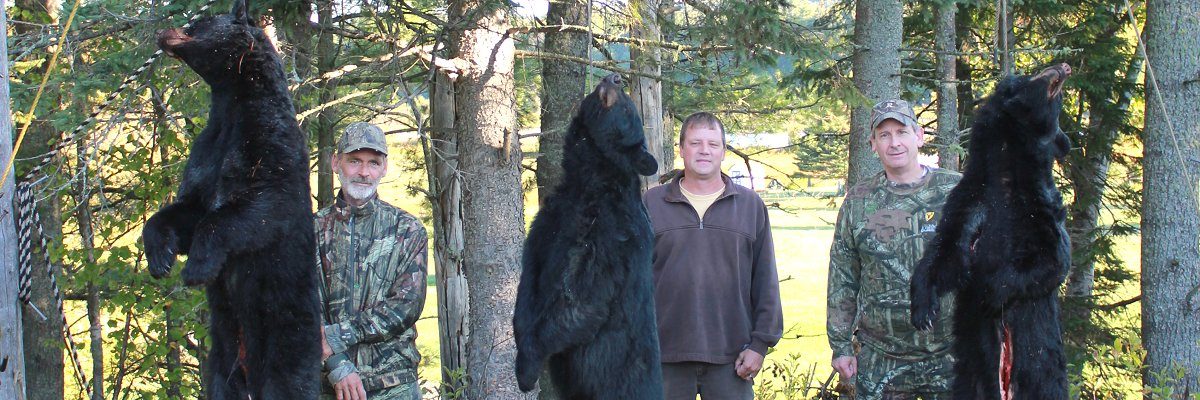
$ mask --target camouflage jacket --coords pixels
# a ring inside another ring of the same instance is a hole
[[[326,362],[327,368],[348,359],[358,371],[367,391],[372,391],[415,381],[420,358],[415,343],[416,336],[415,325],[424,304],[426,281],[427,233],[419,220],[412,215],[375,197],[359,208],[351,207],[339,196],[335,204],[319,211],[315,215],[318,246],[317,263],[321,271],[321,291],[326,339],[335,354]],[[325,391],[332,390],[327,382]]]
[[[827,334],[834,358],[854,354],[852,340],[893,358],[916,361],[947,353],[950,348],[952,301],[949,296],[943,298],[940,320],[930,332],[917,332],[910,322],[910,282],[913,269],[922,256],[927,240],[932,238],[948,194],[961,178],[960,173],[927,167],[927,173],[916,183],[904,185],[890,184],[883,172],[858,184],[849,190],[839,212],[830,253],[828,284]]]

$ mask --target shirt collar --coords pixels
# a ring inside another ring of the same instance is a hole
[[[353,216],[359,217],[372,214],[376,209],[378,201],[378,193],[373,194],[361,207],[354,207],[347,202],[344,198],[341,190],[338,191],[335,202],[335,206],[334,208],[339,216],[346,218]]]

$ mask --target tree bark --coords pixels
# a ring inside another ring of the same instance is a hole
[[[973,77],[971,63],[964,57],[958,57],[956,63],[956,77],[959,83],[957,85],[958,93],[957,100],[959,112],[958,119],[958,127],[971,127],[973,123],[973,114],[976,101],[972,83]],[[972,34],[972,21],[971,16],[973,12],[977,12],[978,8],[968,4],[960,4],[955,20],[957,49],[961,52],[978,47]],[[964,136],[959,136],[958,141],[965,148]],[[966,134],[965,139],[969,141],[969,133]],[[960,158],[960,165],[964,161]]]
[[[903,29],[903,8],[900,0],[858,0],[856,4],[854,39],[856,45],[853,57],[853,80],[857,89],[869,103],[898,98],[900,94],[900,78],[899,74],[900,58],[899,49],[901,45]],[[861,179],[874,175],[883,168],[869,146],[868,140],[871,134],[869,125],[872,104],[853,106],[851,117],[847,186],[851,187]]]
[[[91,269],[95,268],[95,256],[94,252],[95,242],[89,192],[89,179],[92,175],[88,165],[85,138],[78,138],[76,142],[76,158],[80,164],[79,178],[75,185],[75,200],[76,204],[75,215],[78,224],[80,237],[80,250],[84,253],[83,261],[87,264],[79,266],[79,270]],[[86,284],[86,308],[89,324],[90,351],[92,360],[91,382],[91,400],[103,400],[104,394],[104,354],[99,291],[91,281]]]
[[[46,271],[48,267],[44,257],[33,256],[31,303],[45,315],[46,319],[28,307],[19,307],[23,315],[23,339],[25,355],[26,391],[29,400],[61,400],[64,395],[64,365],[63,361],[62,320],[55,315],[57,308]],[[18,156],[24,158],[43,154],[51,149],[51,142],[57,141],[58,135],[47,119],[37,119],[31,123]],[[16,8],[26,12],[19,14],[17,19],[31,19],[35,23],[56,22],[59,14],[58,2],[43,0],[21,0],[16,3]],[[52,196],[39,202],[36,210],[43,223],[39,228],[49,237],[61,236],[61,220],[58,196]],[[27,170],[41,158],[37,156],[34,161],[18,162],[16,166],[18,172]],[[14,30],[19,33],[29,33],[34,27],[23,24],[14,24]],[[38,68],[40,74],[47,73],[44,65]],[[48,249],[38,249],[44,253]]]
[[[1015,41],[1013,28],[1011,0],[998,0],[996,10],[996,29],[995,50],[999,69],[1002,77],[1012,74],[1014,70],[1013,47]]]
[[[1093,313],[1096,303],[1093,294],[1095,283],[1095,266],[1097,259],[1097,241],[1102,236],[1098,226],[1107,184],[1112,152],[1120,134],[1120,128],[1128,118],[1127,110],[1133,98],[1133,87],[1141,73],[1142,59],[1138,57],[1131,61],[1124,74],[1130,89],[1119,94],[1115,105],[1107,105],[1112,100],[1105,96],[1086,96],[1082,101],[1086,102],[1090,117],[1090,125],[1084,134],[1076,136],[1078,151],[1072,151],[1066,159],[1065,172],[1073,190],[1072,202],[1068,205],[1066,227],[1070,239],[1072,255],[1071,266],[1066,279],[1065,293],[1062,300],[1063,338],[1072,374],[1081,374],[1085,366],[1080,360],[1087,354],[1094,338]]]
[[[32,257],[31,302],[44,316],[29,307],[22,307],[27,390],[28,400],[60,400],[64,398],[64,375],[63,320],[57,313],[58,308],[46,268],[52,268],[54,274],[61,278],[61,268],[48,264],[44,255],[49,249],[38,248]],[[31,124],[21,150],[17,153],[19,157],[30,157],[43,154],[51,149],[58,136],[47,120],[36,120]],[[36,209],[42,224],[33,233],[50,237],[61,237],[61,219],[59,196],[51,196],[38,202]],[[28,170],[40,157],[32,161],[18,163],[18,171]]]
[[[331,162],[332,156],[335,152],[335,108],[329,107],[323,109],[317,113],[317,122],[312,126],[318,142],[318,155],[317,204],[318,208],[323,208],[333,203],[334,196],[333,189],[333,174]],[[317,54],[315,62],[318,76],[322,76],[336,67],[335,59],[338,52],[337,48],[333,42],[333,33],[328,30],[324,30],[319,33],[317,41]],[[338,85],[336,80],[325,80],[319,84],[317,106],[323,105],[335,99]],[[333,4],[330,0],[317,1],[318,22],[323,26],[328,26],[332,24]]]
[[[937,73],[939,77],[937,118],[938,124],[937,136],[939,163],[940,168],[958,171],[963,147],[959,144],[958,101],[956,68],[957,58],[953,53],[957,50],[956,39],[956,26],[957,2],[953,0],[944,1],[937,6],[935,36],[936,47],[939,52],[937,56]]]
[[[1174,398],[1200,393],[1200,347],[1195,343],[1200,336],[1200,251],[1197,247],[1197,237],[1200,233],[1200,216],[1197,207],[1197,172],[1195,156],[1200,148],[1200,126],[1193,121],[1200,112],[1200,21],[1195,15],[1194,2],[1177,0],[1149,0],[1147,4],[1145,36],[1147,69],[1144,145],[1144,180],[1142,221],[1142,282],[1143,302],[1142,327],[1147,355],[1145,382],[1148,387],[1167,387],[1173,389]],[[1183,379],[1171,379],[1178,370],[1184,372]]]
[[[586,66],[571,61],[548,59],[542,61],[541,130],[536,170],[539,203],[545,200],[562,180],[563,138],[573,116],[575,107],[586,94]],[[544,52],[583,58],[588,58],[589,34],[580,32],[568,31],[551,31],[544,34]],[[587,2],[583,0],[564,0],[550,2],[546,17],[547,24],[588,26]]]
[[[17,264],[17,241],[14,215],[15,171],[10,170],[9,174],[1,175],[4,182],[0,186],[0,265],[7,266],[0,269],[0,334],[0,366],[5,367],[0,369],[0,398],[19,400],[25,400],[26,391],[25,360],[23,352],[21,304],[18,300],[18,269],[10,267]],[[13,152],[13,140],[8,78],[9,74],[8,66],[7,29],[0,32],[0,77],[4,78],[0,85],[0,161],[6,165]],[[7,20],[7,13],[4,7],[0,7],[0,20]],[[0,172],[5,167],[0,164]],[[61,382],[59,388],[61,394]]]
[[[455,128],[458,135],[459,163],[463,183],[464,269],[469,288],[469,331],[467,365],[466,371],[470,379],[466,393],[470,399],[511,398],[533,398],[537,394],[523,395],[516,386],[513,364],[516,352],[512,334],[511,318],[520,271],[520,257],[524,232],[522,190],[520,181],[521,157],[516,126],[513,72],[514,68],[514,44],[507,32],[509,25],[508,3],[489,0],[454,0],[449,2],[448,15],[459,30],[450,34],[452,55],[464,61],[466,67],[456,84]]]
[[[1098,112],[1111,99],[1105,98],[1086,98],[1091,118],[1091,125],[1086,133],[1082,135],[1083,143],[1075,144],[1083,150],[1070,153],[1066,172],[1074,190],[1073,202],[1069,205],[1066,227],[1071,239],[1072,249],[1072,266],[1066,280],[1066,297],[1091,298],[1094,287],[1095,258],[1090,251],[1095,245],[1097,234],[1096,230],[1107,185],[1107,175],[1111,160],[1112,150],[1120,133],[1120,127],[1127,121],[1121,117],[1127,110],[1133,98],[1133,90],[1127,90],[1119,95],[1112,112],[1106,113]],[[1141,75],[1142,61],[1141,57],[1133,59],[1125,72],[1126,80],[1132,83]],[[1085,312],[1091,313],[1089,308]]]
[[[631,79],[630,96],[640,112],[648,151],[659,161],[659,169],[654,175],[641,177],[644,189],[658,185],[658,179],[663,171],[664,147],[662,81],[634,75]],[[640,0],[632,2],[636,13],[635,19],[631,25],[630,36],[654,42],[661,42],[662,38],[658,16],[660,0]],[[661,50],[655,46],[630,45],[631,66],[633,70],[656,76],[661,74]]]
[[[438,318],[442,383],[441,392],[444,397],[450,397],[466,384],[464,378],[469,336],[469,302],[467,281],[464,274],[463,255],[462,184],[459,167],[458,141],[455,131],[455,98],[453,82],[443,73],[438,72],[432,87],[430,140],[424,145],[424,150],[432,199],[434,234],[434,253],[438,300]]]

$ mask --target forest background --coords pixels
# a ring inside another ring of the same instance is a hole
[[[1065,61],[1077,72],[1067,83],[1061,126],[1075,144],[1056,172],[1068,209],[1073,261],[1061,302],[1073,394],[1081,398],[1195,398],[1200,395],[1200,263],[1195,172],[1200,94],[1200,17],[1190,1],[1065,0],[983,1],[810,0],[776,1],[664,0],[601,1],[387,0],[251,1],[284,60],[302,126],[311,137],[314,197],[322,207],[337,193],[328,158],[343,126],[364,119],[385,127],[393,153],[381,197],[421,217],[429,228],[432,259],[426,308],[418,325],[426,398],[555,398],[552,392],[520,395],[512,378],[511,312],[524,229],[542,199],[561,178],[562,134],[576,104],[606,73],[622,73],[642,115],[650,149],[662,160],[661,174],[674,167],[679,119],[694,111],[712,111],[723,119],[731,137],[725,171],[747,177],[771,207],[785,306],[785,339],[773,351],[755,389],[763,399],[836,398],[824,333],[825,270],[834,217],[845,187],[881,169],[865,143],[870,103],[899,96],[912,102],[927,133],[922,161],[957,170],[963,163],[974,110],[1001,77]],[[190,143],[207,119],[208,88],[181,63],[155,55],[155,31],[183,25],[210,1],[9,0],[6,7],[13,126],[29,129],[17,154],[16,177],[33,192],[47,245],[36,249],[31,303],[20,307],[26,394],[29,399],[147,399],[203,397],[200,373],[207,347],[203,290],[183,287],[177,276],[155,281],[146,274],[139,236],[143,221],[173,195]],[[58,313],[55,285],[65,299],[65,322]]]

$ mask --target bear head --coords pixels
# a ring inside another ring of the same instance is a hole
[[[1019,141],[1048,151],[1055,158],[1062,158],[1070,149],[1070,140],[1059,128],[1058,119],[1062,106],[1063,85],[1073,71],[1068,64],[1062,63],[1046,68],[1036,75],[1008,76],[1000,82],[988,102],[987,108],[999,110],[1002,114],[995,116],[1009,123],[999,125],[1010,131],[1005,133],[1023,139]]]
[[[624,170],[648,176],[658,171],[658,164],[655,158],[648,152],[640,116],[631,98],[622,91],[623,81],[619,74],[611,74],[601,80],[593,92],[586,96],[579,106],[578,112],[571,125],[567,146],[576,148],[568,150],[596,151],[610,164]],[[590,141],[592,149],[581,149],[577,147]]]
[[[274,58],[274,48],[264,33],[248,15],[245,0],[235,0],[229,14],[202,17],[184,29],[176,28],[159,31],[157,37],[159,47],[169,56],[180,59],[204,79],[209,84],[214,86],[236,80],[243,70],[253,68],[252,63],[261,62],[261,55],[266,55],[270,58]]]

